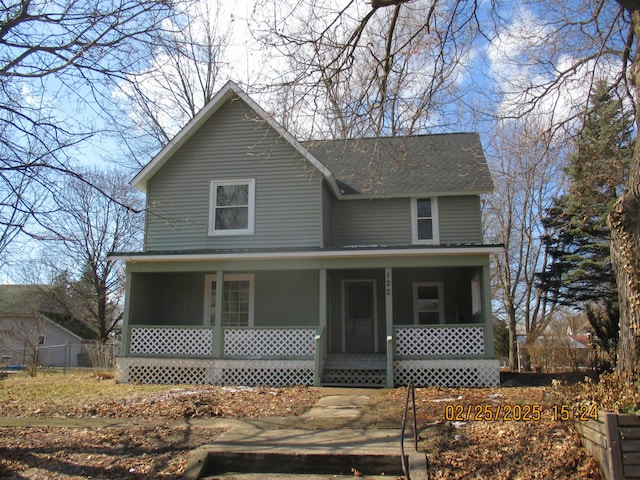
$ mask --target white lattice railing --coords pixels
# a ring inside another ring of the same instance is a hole
[[[449,326],[395,327],[395,353],[397,357],[436,357],[485,355],[484,325],[461,325],[459,326]]]
[[[225,328],[224,333],[224,356],[232,357],[236,356],[251,357],[313,357],[315,353],[315,340],[316,330],[311,328]]]
[[[204,356],[211,356],[213,352],[213,332],[211,328],[196,327],[188,328],[166,327],[131,327],[130,332],[129,350],[130,354],[153,355]]]

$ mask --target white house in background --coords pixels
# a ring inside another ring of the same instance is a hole
[[[79,322],[69,317],[55,300],[51,287],[46,285],[0,285],[0,364],[28,365],[32,362],[37,351],[37,365],[52,367],[72,367],[79,366],[78,360],[83,350],[82,343],[84,339],[95,338],[95,332]]]
[[[138,252],[113,252],[110,258],[126,260],[127,282],[122,350],[117,362],[117,379],[123,382],[160,382],[262,385],[399,385],[413,381],[417,385],[493,386],[499,384],[499,363],[494,354],[488,258],[498,247],[484,244],[479,197],[494,188],[477,133],[298,142],[232,81],[228,83],[131,182],[148,196],[144,249]]]

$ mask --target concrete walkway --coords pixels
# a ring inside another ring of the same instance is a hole
[[[320,479],[354,478],[360,471],[349,472],[344,477],[327,471],[315,473],[292,473],[273,471],[292,463],[299,465],[311,461],[321,470],[330,470],[329,466],[338,464],[343,458],[355,465],[359,462],[392,462],[395,469],[400,469],[401,407],[375,404],[380,390],[345,388],[319,388],[320,397],[314,406],[301,416],[252,418],[196,418],[180,420],[175,423],[225,430],[211,444],[202,446],[193,452],[183,475],[184,480],[211,479]],[[123,418],[104,418],[0,417],[0,427],[27,427],[50,426],[87,428],[123,427],[156,423],[152,420]],[[406,433],[404,450],[409,462],[409,473],[412,480],[427,479],[425,453],[418,454],[413,447],[413,436],[410,426]],[[226,474],[216,467],[216,462],[228,464],[231,469],[234,461],[240,462],[246,471],[249,464],[266,471]],[[399,478],[402,474],[387,471],[386,478]],[[365,479],[379,478],[363,468]],[[206,477],[212,470],[216,472],[213,476]]]
[[[355,465],[364,465],[358,469],[344,473],[344,478],[353,478],[360,473],[367,479],[379,478],[372,472],[365,472],[368,462],[393,465],[396,470],[387,472],[386,478],[398,478],[402,473],[400,437],[400,424],[395,428],[357,428],[365,406],[372,401],[372,390],[338,389],[323,389],[321,397],[311,409],[299,417],[266,418],[260,419],[220,419],[215,422],[215,426],[227,429],[212,444],[203,446],[193,453],[183,476],[184,480],[194,480],[203,478],[220,479],[278,479],[293,478],[300,479],[343,478],[339,472],[331,472],[331,463],[337,468],[342,458]],[[410,429],[405,436],[405,454],[408,458],[411,480],[427,479],[426,456],[415,452],[412,433]],[[224,471],[234,471],[234,462],[242,469],[247,469],[246,465],[251,464],[262,471],[247,473],[238,472],[225,474]],[[304,471],[304,462],[316,465],[318,472],[313,473]],[[204,422],[211,424],[210,420],[192,419],[193,424]],[[289,468],[298,468],[295,473],[288,473]],[[384,470],[376,473],[382,478]],[[215,463],[225,464],[224,468]],[[216,475],[206,476],[208,472]]]

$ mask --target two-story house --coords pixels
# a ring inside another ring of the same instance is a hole
[[[497,248],[483,243],[479,195],[492,191],[492,182],[477,133],[301,142],[295,139],[232,81],[228,83],[131,182],[148,197],[144,251],[113,253],[112,258],[125,260],[127,278],[123,350],[117,361],[117,379],[124,382],[167,382],[253,385],[336,384],[393,386],[414,381],[415,385],[490,386],[499,384],[499,365],[494,356],[488,258]]]

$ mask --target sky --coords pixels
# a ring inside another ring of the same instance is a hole
[[[534,64],[516,67],[514,62],[521,59],[526,53],[556,34],[554,19],[535,7],[537,2],[507,2],[503,14],[507,21],[500,30],[491,32],[490,38],[480,41],[469,50],[464,67],[460,69],[456,84],[460,88],[472,87],[473,91],[465,101],[469,102],[493,91],[496,85],[507,87],[489,108],[494,112],[506,113],[516,111],[530,98],[521,92],[528,87],[533,94],[554,80],[554,70],[541,68]],[[277,8],[286,13],[287,0],[274,3],[270,0],[236,0],[229,2],[202,0],[211,2],[210,11],[215,11],[218,24],[222,30],[228,29],[229,41],[225,54],[226,63],[219,73],[216,89],[230,79],[244,86],[258,103],[268,109],[274,99],[267,93],[261,93],[254,87],[268,85],[280,81],[288,68],[287,62],[277,50],[267,48],[255,38],[263,26],[261,15],[266,12],[270,14]],[[588,86],[576,80],[568,82],[556,95],[549,95],[533,112],[540,121],[549,122],[572,115],[588,95]],[[118,140],[108,136],[98,135],[81,145],[73,152],[79,165],[98,165],[104,167],[113,163],[114,159],[125,158],[127,154]],[[27,105],[35,102],[59,106],[59,111],[81,123],[101,122],[98,109],[85,108],[71,98],[55,95],[58,90],[54,85],[40,98],[34,96],[26,83],[21,90],[22,99]],[[158,99],[167,114],[160,118],[173,133],[189,119],[173,113],[172,106],[166,103],[166,92],[150,79],[140,85],[146,96]],[[611,79],[616,65],[600,64],[596,66],[588,62],[579,67],[576,77],[587,71]],[[570,49],[556,56],[555,71],[561,71],[574,63],[582,53],[577,47],[574,55]],[[457,124],[457,131],[481,129],[484,145],[488,144],[488,127],[479,124],[469,125]],[[371,7],[363,0],[354,0],[358,18]],[[284,14],[282,28],[295,26],[295,19]],[[340,8],[346,4],[346,0],[326,0],[326,4]],[[156,65],[168,65],[159,55],[155,59]],[[488,0],[480,3],[485,9],[492,3]],[[439,117],[434,116],[434,129]],[[111,94],[115,97],[120,94],[114,90]],[[294,10],[299,17],[304,12]],[[296,2],[300,9],[301,2]]]
[[[503,2],[502,18],[507,20],[498,31],[485,28],[491,36],[489,40],[480,38],[469,51],[466,62],[458,71],[457,85],[462,88],[472,87],[475,98],[495,93],[498,86],[503,89],[497,101],[484,108],[507,115],[521,110],[525,104],[553,81],[556,73],[570,67],[583,52],[576,50],[574,58],[570,49],[563,53],[553,52],[555,65],[544,65],[546,58],[541,58],[541,64],[515,64],[556,34],[556,18],[537,8],[536,2]],[[215,0],[203,0],[209,2],[211,11],[218,11],[217,20],[220,27],[229,29],[229,44],[225,52],[228,63],[219,73],[217,89],[230,78],[245,87],[258,103],[267,109],[272,99],[252,87],[275,84],[282,80],[289,68],[279,50],[269,49],[255,38],[264,26],[262,16],[265,12],[270,16],[276,9],[268,0],[241,0],[219,3]],[[573,115],[588,96],[588,85],[578,80],[570,80],[554,94],[547,96],[533,112],[540,118],[550,122]],[[585,72],[595,72],[596,76],[611,78],[618,65],[608,66],[601,61],[597,66],[592,62],[586,62],[576,70],[575,78],[582,78]],[[293,15],[286,17],[287,5],[293,4],[284,0],[277,3],[280,15],[285,16],[281,28],[294,28],[296,20]],[[356,0],[348,13],[360,18],[370,9],[364,0]],[[326,0],[323,4],[332,5],[333,10],[348,4],[346,0]],[[294,11],[297,17],[303,17],[304,2],[296,2]],[[148,81],[146,94],[153,96],[154,84]],[[486,10],[492,2],[479,2]],[[176,121],[173,114],[166,122]],[[155,95],[162,95],[162,88]],[[410,2],[407,8],[416,2]],[[443,124],[448,122],[441,118]]]

